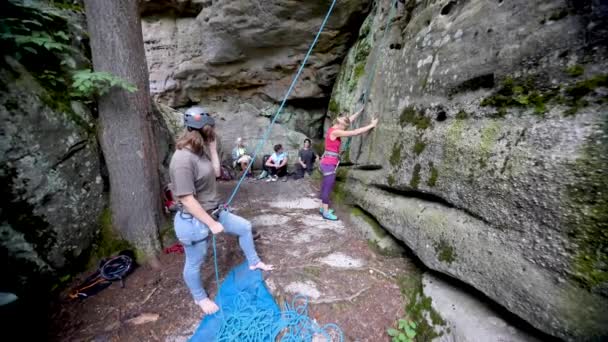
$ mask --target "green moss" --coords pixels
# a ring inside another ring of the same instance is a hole
[[[534,78],[521,79],[515,80],[511,78],[506,78],[497,92],[483,99],[480,104],[483,107],[489,106],[497,108],[497,112],[495,116],[502,117],[506,114],[508,108],[515,107],[527,109],[532,109],[535,114],[543,115],[546,111],[546,104],[558,94],[558,89],[553,88],[540,90],[536,88]]]
[[[387,232],[385,230],[376,219],[359,208],[353,207],[351,210],[351,214],[364,220],[370,227],[374,233],[377,238],[381,238],[387,236]]]
[[[396,180],[394,176],[391,174],[389,174],[387,178],[387,184],[390,186],[392,186],[396,184]]]
[[[328,108],[329,111],[336,114],[340,113],[340,107],[338,103],[336,102],[335,98],[332,97],[329,103]]]
[[[436,184],[438,177],[438,171],[435,167],[432,162],[430,163],[429,164],[430,172],[430,176],[428,180],[427,181],[427,185],[430,187],[434,187]]]
[[[456,118],[458,120],[463,120],[467,119],[470,115],[465,111],[464,110],[460,110],[456,115],[455,119]]]
[[[417,324],[416,333],[416,341],[430,341],[442,335],[442,333],[438,333],[435,329],[446,325],[445,321],[440,315],[432,306],[432,299],[424,295],[423,291],[422,278],[421,274],[419,272],[410,274],[398,276],[397,282],[401,292],[406,301],[405,312],[407,318]],[[427,317],[430,318],[433,325],[429,324]]]
[[[413,151],[416,155],[420,155],[424,150],[426,146],[426,143],[418,138],[417,138],[413,147]]]
[[[577,159],[572,171],[578,181],[568,187],[566,206],[570,209],[566,212],[565,220],[569,228],[569,235],[577,247],[571,265],[571,273],[574,280],[591,290],[598,288],[606,288],[608,280],[608,176],[608,123],[604,122],[599,132],[589,139],[581,157]]]
[[[336,203],[340,203],[342,204],[347,203],[348,194],[345,186],[345,182],[337,181],[332,192],[331,197],[332,201]]]
[[[393,147],[389,161],[390,165],[394,167],[399,166],[401,163],[401,153],[403,148],[403,144],[400,142],[399,144],[395,144]]]
[[[315,278],[319,278],[319,277],[321,273],[321,269],[319,267],[315,266],[307,266],[303,268],[304,273],[310,275]]]
[[[559,9],[550,14],[551,15],[547,18],[550,20],[555,21],[562,19],[568,15],[569,13],[567,8],[562,8],[560,9]]]
[[[580,65],[573,65],[569,67],[568,67],[565,72],[570,76],[573,77],[577,77],[583,75],[584,71],[584,67]]]
[[[406,106],[403,110],[400,116],[399,121],[401,127],[405,127],[408,124],[414,125],[418,129],[423,130],[429,128],[431,125],[431,119],[424,115],[424,113],[416,110],[415,106]]]
[[[410,187],[414,188],[412,189],[417,189],[420,182],[420,172],[421,168],[420,164],[416,164],[414,167],[413,173],[412,177],[410,181]]]
[[[99,233],[92,247],[91,257],[90,258],[88,268],[96,267],[97,262],[103,258],[111,256],[123,250],[127,249],[134,250],[137,254],[137,251],[125,240],[119,237],[118,233],[116,233],[112,223],[111,212],[108,207],[101,212],[98,223],[100,228]]]
[[[448,264],[450,264],[455,260],[456,254],[453,247],[445,240],[444,239],[440,239],[440,241],[434,244],[435,251],[437,254],[438,261],[439,260]]]

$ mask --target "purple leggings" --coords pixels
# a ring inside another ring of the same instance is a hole
[[[322,180],[321,189],[320,200],[321,198],[323,204],[330,204],[329,198],[335,184],[336,176],[335,172],[327,176],[323,176]],[[320,164],[320,168],[322,173],[327,173],[336,170],[337,166],[335,165],[324,164]]]

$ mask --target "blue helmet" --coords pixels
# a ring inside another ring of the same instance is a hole
[[[215,126],[215,120],[209,115],[205,109],[199,106],[195,106],[190,108],[185,112],[184,117],[184,126],[194,129],[202,129],[204,126],[209,125],[213,127]]]

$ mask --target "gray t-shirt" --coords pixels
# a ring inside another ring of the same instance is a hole
[[[187,149],[176,150],[172,157],[169,168],[173,194],[176,197],[192,194],[196,197],[198,201],[205,210],[215,209],[220,203],[220,199],[217,193],[215,173],[211,161],[204,155],[200,156]]]

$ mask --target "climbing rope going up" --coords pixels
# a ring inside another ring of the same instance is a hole
[[[377,48],[375,53],[368,76],[364,85],[363,91],[359,101],[362,103],[364,109],[369,99],[369,94],[373,81],[375,77],[375,71],[377,66],[378,58],[381,52],[379,48]],[[384,40],[388,31],[389,26],[395,15],[397,11],[397,2],[400,0],[392,0],[389,12],[382,36],[381,37],[379,46],[380,47],[383,46]],[[352,138],[353,137],[348,137],[343,149],[342,153],[349,150]],[[353,127],[356,128],[360,120],[360,115],[353,124]],[[378,11],[380,7],[376,7],[376,11]]]
[[[264,341],[259,337],[268,336],[275,338],[280,335],[281,341],[290,342],[311,341],[315,335],[325,336],[327,341],[332,341],[331,337],[336,336],[339,341],[343,341],[343,335],[338,326],[332,324],[321,327],[308,317],[307,310],[307,300],[304,304],[300,303],[303,298],[296,296],[291,306],[285,305],[279,317],[269,316],[268,312],[256,310],[254,306],[250,306],[251,298],[246,298],[245,294],[239,294],[231,304],[238,306],[237,314],[225,315],[220,308],[222,323],[218,335],[217,341]],[[299,68],[270,123],[254,151],[251,159],[224,206],[227,209],[234,199],[258,155],[268,138],[273,126],[278,118],[304,69],[311,54],[321,35],[336,4],[337,0],[333,0],[314,39],[301,63]],[[215,277],[219,296],[220,287],[217,257],[216,238],[213,234],[212,240]],[[331,335],[328,330],[334,331]],[[252,333],[252,336],[245,336]]]

